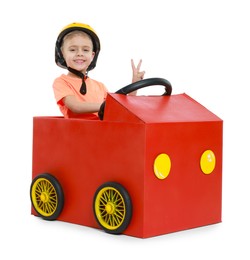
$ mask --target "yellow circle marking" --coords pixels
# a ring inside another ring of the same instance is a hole
[[[214,154],[213,151],[209,150],[206,150],[202,155],[200,161],[200,165],[201,169],[204,174],[209,174],[214,170],[216,163],[216,159]]]
[[[159,155],[158,155],[155,160],[154,163],[154,172],[157,178],[162,180],[163,179],[164,179],[169,175],[171,167],[171,162],[170,158],[167,154],[163,153]]]

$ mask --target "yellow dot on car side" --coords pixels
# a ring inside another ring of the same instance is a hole
[[[201,169],[204,174],[208,174],[212,173],[215,167],[216,163],[216,158],[212,150],[206,150],[202,155],[200,159],[200,165]]]
[[[170,158],[167,154],[163,153],[157,156],[154,162],[154,170],[155,176],[159,179],[164,179],[169,175],[171,167],[171,162]]]

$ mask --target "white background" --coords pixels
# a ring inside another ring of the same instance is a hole
[[[250,221],[249,144],[249,126],[250,44],[250,12],[249,1],[239,0],[172,0],[132,1],[102,0],[48,1],[17,0],[0,3],[0,19],[1,97],[0,101],[1,115],[0,139],[1,159],[1,182],[0,197],[1,201],[0,228],[1,246],[0,259],[122,259],[152,257],[160,259],[240,259],[250,259],[249,245]],[[175,233],[147,239],[139,239],[126,236],[113,236],[94,229],[67,223],[45,221],[30,215],[29,187],[31,182],[32,152],[32,117],[40,115],[60,115],[53,96],[52,83],[55,77],[65,72],[56,66],[54,60],[54,45],[58,34],[62,27],[74,21],[90,24],[97,32],[101,40],[102,48],[96,67],[89,75],[105,84],[112,92],[130,83],[131,79],[130,59],[134,58],[136,62],[143,58],[142,68],[146,71],[145,77],[164,77],[172,83],[174,94],[185,92],[224,120],[223,189],[223,222],[219,224]]]

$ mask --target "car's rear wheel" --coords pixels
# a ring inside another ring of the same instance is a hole
[[[44,219],[49,220],[53,220],[57,219],[61,212],[63,208],[64,202],[64,197],[63,190],[60,184],[56,178],[50,174],[46,173],[37,176],[33,179],[30,188],[30,196],[33,207],[38,215]]]

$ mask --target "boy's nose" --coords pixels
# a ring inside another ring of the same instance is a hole
[[[83,51],[82,50],[78,50],[77,52],[77,56],[83,56]]]

